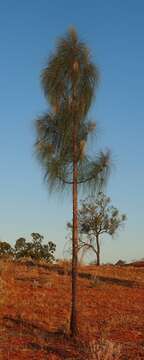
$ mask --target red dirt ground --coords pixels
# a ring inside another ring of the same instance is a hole
[[[61,267],[64,271],[63,275],[55,271],[55,264],[49,268],[45,266],[29,266],[25,264],[15,263],[8,261],[0,260],[0,360],[15,360],[44,359],[54,360],[67,359],[109,360],[114,359],[133,360],[144,359],[144,268],[104,266],[99,267],[89,266],[85,266],[79,269],[79,272],[85,274],[84,277],[79,277],[78,284],[78,322],[80,335],[77,339],[73,340],[69,337],[69,322],[70,312],[71,290],[70,277],[67,273],[67,267],[62,264]],[[107,342],[113,345],[116,349],[120,349],[114,357],[111,352],[109,357],[105,355]],[[86,279],[88,273],[94,275],[94,279]],[[99,358],[97,353],[100,348]],[[124,281],[129,279],[129,283]],[[111,279],[110,284],[108,279]]]

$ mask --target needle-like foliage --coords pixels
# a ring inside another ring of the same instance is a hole
[[[72,184],[73,180],[73,151],[72,134],[74,121],[77,128],[77,150],[78,172],[78,184],[86,190],[86,188],[94,191],[104,184],[107,178],[109,171],[110,160],[109,152],[105,153],[101,152],[92,159],[86,154],[86,144],[89,133],[95,131],[95,124],[87,120],[87,114],[95,94],[96,89],[99,81],[99,72],[96,66],[91,62],[89,50],[83,42],[80,42],[74,29],[70,29],[64,38],[58,41],[55,54],[50,57],[47,67],[42,71],[42,84],[46,98],[51,106],[51,111],[38,118],[36,124],[38,137],[37,138],[36,145],[37,154],[45,170],[45,177],[48,181],[49,189],[54,191],[57,189],[64,190],[67,184]]]
[[[69,123],[71,114],[66,113],[62,114],[60,113],[52,113],[46,114],[37,121],[37,128],[38,138],[36,144],[37,154],[44,167],[45,173],[45,177],[48,183],[49,190],[63,190],[73,182],[73,155],[72,132],[72,127]],[[109,174],[110,166],[110,155],[108,150],[105,154],[102,150],[99,154],[95,155],[92,160],[86,153],[86,144],[89,133],[95,129],[94,124],[83,119],[78,127],[77,134],[77,148],[78,176],[77,180],[79,185],[84,191],[88,190],[92,193],[99,189],[106,181]]]
[[[48,99],[49,103],[56,109],[60,109],[65,108],[67,101],[71,105],[73,98],[73,90],[75,84],[76,86],[76,90],[74,95],[76,98],[77,109],[75,109],[77,113],[81,118],[86,115],[89,109],[94,96],[95,88],[98,83],[99,77],[99,73],[97,67],[91,62],[89,50],[83,42],[79,41],[76,31],[74,29],[70,29],[67,33],[65,37],[58,40],[55,54],[50,57],[47,67],[44,70],[42,74],[42,83],[45,95]]]

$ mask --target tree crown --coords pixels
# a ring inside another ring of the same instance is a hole
[[[36,151],[44,169],[45,173],[45,178],[48,182],[49,190],[64,190],[68,184],[72,184],[73,164],[73,145],[72,138],[73,128],[76,127],[77,160],[78,168],[78,184],[85,189],[95,190],[104,184],[109,173],[110,165],[110,155],[109,151],[105,152],[101,152],[92,159],[86,152],[86,144],[89,134],[95,130],[95,124],[87,119],[87,115],[98,85],[99,73],[97,67],[91,62],[90,53],[85,44],[78,39],[78,35],[74,29],[70,29],[64,37],[58,40],[56,50],[54,54],[50,56],[48,63],[42,74],[42,84],[45,94],[50,106],[50,111],[38,118],[36,122],[37,137],[36,146]]]
[[[81,234],[86,234],[90,236],[94,235],[94,236],[106,233],[110,235],[114,236],[119,228],[123,225],[126,220],[126,216],[125,214],[121,214],[117,208],[110,204],[112,200],[103,193],[101,191],[96,198],[92,198],[90,197],[85,200],[81,202],[81,207],[79,211],[79,222],[80,230]]]

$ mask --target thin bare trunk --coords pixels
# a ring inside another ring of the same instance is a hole
[[[71,335],[75,337],[78,333],[77,316],[77,275],[78,255],[78,191],[77,187],[78,173],[77,152],[77,132],[76,127],[74,124],[73,131],[73,243],[72,264],[72,301],[71,316],[70,327]]]
[[[96,238],[97,248],[96,255],[97,253],[97,265],[100,265],[100,246],[99,241],[99,237],[97,234]]]

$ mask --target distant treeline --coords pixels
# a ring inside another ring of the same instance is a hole
[[[49,262],[53,262],[55,259],[54,255],[56,248],[56,243],[55,245],[52,241],[46,242],[48,243],[43,243],[44,237],[38,233],[33,232],[31,235],[31,239],[30,241],[26,241],[26,239],[22,237],[16,240],[15,245],[12,247],[8,242],[4,241],[0,241],[0,257],[11,256],[15,259],[17,259],[25,257],[30,257],[35,260],[45,259],[45,260]]]

